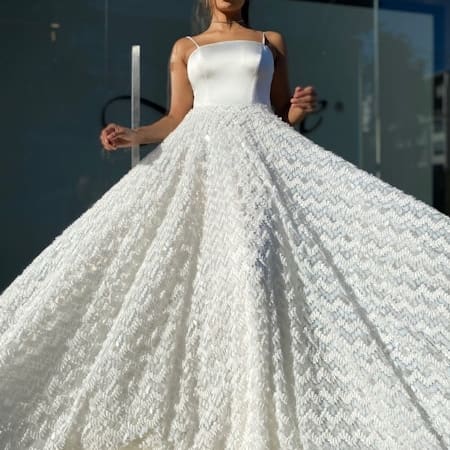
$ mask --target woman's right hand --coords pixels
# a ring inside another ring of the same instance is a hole
[[[136,144],[139,144],[138,139],[137,133],[135,130],[125,127],[119,125],[114,123],[110,123],[103,129],[100,135],[100,140],[105,150],[112,151],[122,148],[130,147]]]

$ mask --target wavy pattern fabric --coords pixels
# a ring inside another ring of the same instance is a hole
[[[0,448],[7,450],[32,449],[96,450],[166,449],[442,449],[450,447],[450,219],[433,208],[324,149],[285,124],[266,105],[195,107],[167,139],[130,171],[32,261],[0,296]]]
[[[197,45],[189,57],[186,70],[194,92],[194,106],[178,127],[158,146],[47,246],[0,295],[0,449],[5,450],[181,450],[450,449],[450,218],[302,136],[276,116],[269,105],[275,61],[263,33],[261,42],[240,40]]]

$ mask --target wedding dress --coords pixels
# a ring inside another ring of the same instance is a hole
[[[269,95],[275,60],[266,42],[235,40],[197,46],[188,60],[188,74],[194,90],[194,106],[177,128],[44,249],[3,292],[0,298],[0,449],[5,450],[40,449],[50,450],[211,449],[287,450],[312,449],[441,449],[450,447],[450,218],[423,202],[372,175],[301,135],[272,112]]]

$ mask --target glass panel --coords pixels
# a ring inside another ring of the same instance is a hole
[[[450,151],[450,128],[448,118],[450,102],[449,80],[450,68],[450,3],[446,0],[380,0],[380,27],[382,39],[380,48],[382,77],[381,93],[385,90],[386,94],[382,100],[384,117],[383,138],[389,145],[390,153],[386,155],[383,166],[383,170],[388,181],[394,180],[408,192],[429,203],[442,212],[450,215],[450,180],[448,163]]]
[[[434,27],[432,15],[424,13],[384,9],[380,9],[380,94],[381,140],[382,145],[381,170],[382,178],[429,204],[433,203],[432,131],[433,127],[433,59],[434,51],[433,44]]]

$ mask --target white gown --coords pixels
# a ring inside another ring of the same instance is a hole
[[[269,95],[274,63],[270,49],[261,42],[241,40],[205,45],[194,50],[187,65],[195,96],[194,107],[175,130],[45,248],[0,296],[0,449],[5,450],[40,449],[47,450],[181,450],[418,449],[448,449],[450,445],[450,217],[359,168],[300,134],[271,112]]]

